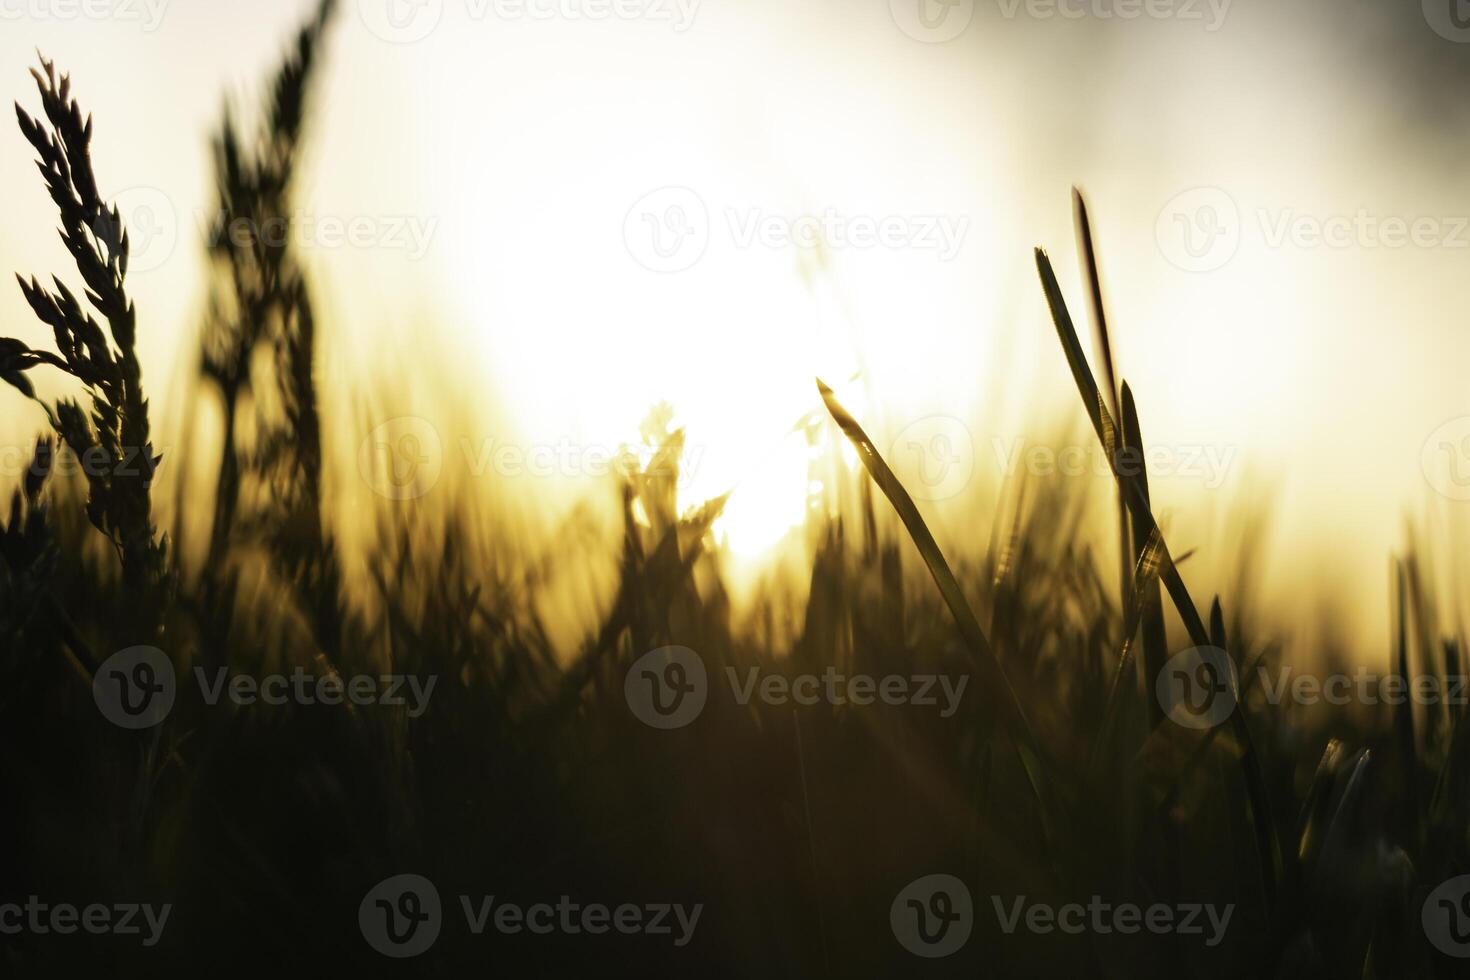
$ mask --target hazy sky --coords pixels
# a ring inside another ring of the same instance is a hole
[[[939,415],[961,418],[970,482],[924,507],[953,539],[985,540],[990,520],[977,504],[1016,452],[1081,414],[1034,277],[1030,248],[1048,246],[1082,323],[1068,189],[1080,183],[1091,199],[1121,369],[1137,393],[1147,442],[1159,448],[1156,500],[1175,516],[1176,545],[1227,556],[1232,540],[1216,522],[1241,500],[1276,508],[1280,580],[1353,588],[1371,647],[1379,643],[1386,562],[1407,514],[1458,514],[1458,464],[1470,471],[1465,311],[1470,309],[1470,183],[1465,180],[1470,36],[1446,0],[1391,4],[1257,0],[589,0],[347,0],[330,42],[314,140],[298,199],[327,324],[323,378],[344,393],[368,373],[401,381],[414,415],[449,418],[431,363],[440,351],[515,428],[441,423],[446,468],[467,466],[466,444],[616,446],[656,400],[670,400],[701,454],[693,492],[716,494],[738,479],[730,533],[756,545],[802,511],[805,463],[783,432],[815,403],[810,377],[864,373],[870,427],[890,441]],[[228,95],[253,97],[309,3],[304,0],[0,0],[0,78],[26,107],[37,103],[25,74],[38,48],[73,74],[78,96],[96,118],[95,153],[103,187],[147,233],[130,282],[139,307],[146,376],[164,416],[202,304],[199,223],[211,197],[207,140]],[[19,132],[0,133],[0,266],[31,274],[65,269],[48,202]],[[15,288],[0,289],[0,324],[40,342]],[[34,424],[14,395],[2,395],[7,444]],[[803,242],[826,240],[824,266]]]

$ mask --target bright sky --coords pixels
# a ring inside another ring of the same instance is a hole
[[[371,373],[400,379],[413,413],[435,420],[448,468],[472,469],[487,446],[616,448],[656,401],[669,401],[689,433],[695,499],[740,484],[724,529],[737,552],[756,553],[800,516],[808,486],[803,446],[783,434],[816,403],[812,375],[840,381],[863,369],[864,424],[900,453],[960,445],[971,480],[923,505],[951,541],[988,539],[987,492],[1012,454],[1082,416],[1035,281],[1030,248],[1047,245],[1083,325],[1068,188],[1081,184],[1091,199],[1120,366],[1138,397],[1146,441],[1159,448],[1155,499],[1175,517],[1176,549],[1228,556],[1232,506],[1273,503],[1278,527],[1277,581],[1353,590],[1367,649],[1380,647],[1387,556],[1400,542],[1404,514],[1460,513],[1428,480],[1450,489],[1465,430],[1439,427],[1470,412],[1464,311],[1470,308],[1470,185],[1465,180],[1466,109],[1449,95],[1463,90],[1470,45],[1438,34],[1420,13],[1321,3],[1155,1],[1157,15],[1125,19],[1129,0],[635,0],[347,0],[330,45],[314,143],[299,197],[328,326],[322,376],[342,392]],[[0,0],[0,80],[29,108],[35,48],[58,61],[97,120],[94,142],[101,181],[153,235],[134,268],[146,375],[164,416],[202,303],[199,221],[210,201],[208,141],[227,94],[255,96],[308,3],[303,0]],[[0,132],[0,265],[30,274],[65,269],[52,215],[23,138],[10,126]],[[493,413],[461,426],[437,384],[445,363]],[[510,487],[528,499],[568,499],[590,482],[565,471],[552,494],[539,476]],[[40,342],[15,288],[0,288],[0,325]],[[935,414],[963,419],[958,442],[933,443]],[[18,397],[3,394],[5,443],[19,443]],[[813,235],[827,241],[825,266],[814,261]]]

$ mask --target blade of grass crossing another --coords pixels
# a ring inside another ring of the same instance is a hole
[[[1115,450],[1118,431],[1088,366],[1049,257],[1043,249],[1037,247],[1035,254],[1041,282],[1061,345],[1093,427],[1108,454],[1112,470],[1134,519],[1151,535],[1159,530],[1136,475],[1120,470]],[[1282,866],[1281,848],[1272,820],[1272,811],[1264,776],[1241,706],[1229,717],[1233,732],[1244,748],[1241,763],[1251,803],[1251,814],[1262,863],[1267,911],[1272,913]],[[1160,531],[1158,540],[1164,583],[1194,646],[1211,646],[1211,638],[1169,552]]]
[[[1041,755],[1038,743],[1018,698],[947,562],[909,495],[883,459],[864,430],[842,405],[830,388],[818,379],[818,389],[829,412],[846,437],[851,441],[870,476],[894,507],[930,572],[963,637],[974,652],[976,663],[999,692],[1016,748],[1039,806],[1046,840],[1051,840],[1040,762]]]

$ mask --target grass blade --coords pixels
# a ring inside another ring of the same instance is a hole
[[[1085,200],[1080,189],[1073,187],[1075,220],[1084,280],[1088,286],[1094,331],[1109,405],[1114,417],[1122,417],[1119,404],[1118,385],[1102,292],[1090,219]],[[1118,517],[1121,609],[1130,609],[1131,563],[1136,561],[1146,536],[1136,536],[1131,547],[1128,509],[1120,487],[1117,502]]]
[[[1111,468],[1135,521],[1152,536],[1157,533],[1163,580],[1195,646],[1211,646],[1209,635],[1173,561],[1136,475],[1119,470],[1117,429],[1088,366],[1050,261],[1044,250],[1037,248],[1035,252],[1041,282],[1063,350],[1095,431],[1108,453]],[[1273,812],[1259,758],[1241,706],[1230,715],[1233,732],[1243,747],[1241,763],[1250,798],[1252,819],[1262,865],[1267,913],[1271,912],[1282,871],[1281,846],[1270,816]]]
[[[1045,823],[1046,807],[1040,768],[1039,746],[1018,698],[944,556],[908,493],[883,459],[863,429],[841,404],[831,389],[818,378],[818,389],[830,414],[856,449],[867,471],[895,509],[929,570],[962,635],[974,653],[976,662],[990,688],[1002,694],[1001,702],[1020,757]]]

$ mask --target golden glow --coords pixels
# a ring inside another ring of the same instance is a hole
[[[1273,247],[1263,228],[1282,214],[1470,214],[1457,136],[1419,128],[1398,109],[1426,97],[1367,65],[1349,73],[1318,58],[1331,48],[1308,23],[1288,43],[1267,18],[1236,16],[1215,34],[1182,24],[1084,25],[983,18],[948,44],[919,44],[896,27],[886,4],[754,2],[699,5],[687,31],[645,22],[475,21],[452,2],[439,29],[414,45],[385,44],[347,2],[330,47],[316,138],[298,193],[313,215],[430,222],[427,250],[319,246],[308,253],[327,320],[320,373],[348,405],[372,371],[393,378],[404,413],[434,418],[456,467],[461,441],[614,448],[632,442],[652,405],[670,403],[689,443],[685,506],[734,490],[716,537],[751,567],[829,494],[793,425],[819,407],[812,379],[861,379],[843,394],[880,446],[919,419],[949,415],[969,427],[974,476],[963,492],[920,505],[961,540],[985,542],[991,518],[974,504],[1003,478],[995,440],[1036,440],[1081,417],[1034,278],[1029,248],[1046,244],[1080,317],[1068,185],[1080,182],[1092,200],[1120,365],[1136,391],[1149,443],[1234,448],[1237,460],[1218,487],[1162,479],[1156,493],[1187,541],[1209,553],[1212,514],[1239,497],[1251,472],[1281,491],[1282,556],[1333,554],[1374,595],[1404,507],[1426,499],[1417,453],[1430,431],[1470,409],[1463,397],[1465,250]],[[71,70],[97,120],[98,169],[117,191],[143,184],[164,190],[183,222],[177,253],[136,280],[145,365],[163,415],[200,308],[198,217],[209,209],[208,136],[225,91],[251,90],[306,5],[174,2],[155,33],[120,24],[40,24],[0,34],[0,70],[20,95],[36,44]],[[1221,269],[1197,274],[1171,264],[1154,237],[1161,207],[1194,187],[1225,187],[1244,221],[1240,251]],[[52,218],[21,141],[12,131],[0,154],[0,182],[19,189],[0,228],[5,268],[41,272],[64,265],[58,245],[34,245]],[[628,231],[644,229],[639,203],[669,188],[691,191],[707,216],[705,248],[687,267],[663,271]],[[597,495],[603,486],[577,471],[508,488],[540,506]],[[906,245],[853,244],[851,223],[905,219]],[[1100,31],[1133,28],[1126,62],[1110,59]],[[15,290],[4,291],[0,317],[35,332]],[[933,221],[953,233],[936,248],[913,243],[917,225]],[[1076,107],[1042,119],[1040,106]]]

